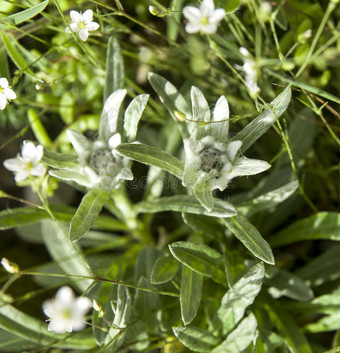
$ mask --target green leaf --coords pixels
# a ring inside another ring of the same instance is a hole
[[[340,99],[336,96],[317,87],[308,84],[303,82],[293,80],[283,76],[265,67],[264,71],[273,77],[278,79],[282,82],[287,83],[291,85],[315,94],[315,95],[320,96],[326,99],[334,102],[338,104],[340,104]]]
[[[284,113],[288,106],[291,98],[291,89],[286,89],[270,103],[271,109],[266,109],[256,118],[232,138],[231,141],[241,140],[243,143],[240,149],[239,153],[243,153],[259,138],[276,122],[276,118],[278,118]]]
[[[44,242],[51,256],[58,264],[65,274],[70,275],[73,282],[83,291],[87,289],[91,284],[93,275],[87,263],[75,246],[73,245],[68,236],[68,231],[66,225],[58,222],[50,220],[44,220],[42,223],[42,231]],[[72,278],[74,276],[84,276],[89,278]]]
[[[182,178],[184,170],[183,162],[178,159],[170,154],[163,151],[155,147],[150,146],[142,144],[120,144],[115,150],[120,154],[124,156],[132,159],[144,164],[153,166],[158,167],[169,172],[174,175],[180,179]]]
[[[212,211],[208,212],[199,202],[195,197],[188,195],[175,195],[177,196],[165,197],[151,200],[138,203],[135,207],[136,212],[141,213],[155,213],[167,211],[184,212],[196,214],[204,215],[212,217],[219,217],[223,218],[236,216],[237,212],[233,206],[229,203],[221,200],[215,199],[215,206]]]
[[[257,197],[252,199],[252,200],[242,204],[238,208],[238,210],[243,213],[247,213],[247,216],[249,216],[262,211],[269,210],[280,204],[288,198],[297,190],[299,183],[296,179],[293,181],[278,188],[261,195]]]
[[[163,256],[159,258],[158,258],[153,268],[151,275],[151,283],[154,284],[160,284],[165,283],[170,281],[174,278],[178,271],[179,267],[179,262],[174,259],[170,256]]]
[[[83,198],[72,220],[70,225],[69,236],[71,241],[77,241],[90,230],[91,226],[93,225],[102,209],[104,204],[108,197],[108,194],[99,190],[92,190],[87,193]]]
[[[181,282],[180,295],[180,303],[182,320],[184,325],[188,325],[195,317],[197,313],[200,304],[202,292],[203,281],[203,277],[199,274],[193,271],[186,266],[182,266]]]
[[[106,58],[106,75],[104,91],[104,101],[106,101],[109,96],[115,91],[124,87],[124,63],[120,45],[116,38],[110,36],[109,40]]]
[[[201,233],[210,239],[216,239],[216,237],[221,238],[224,234],[225,227],[221,224],[215,219],[211,217],[186,213],[183,213],[182,216],[185,223],[190,227],[197,232]]]
[[[50,215],[46,211],[39,209],[31,207],[21,207],[5,210],[0,212],[0,230],[19,227],[30,224],[38,222],[43,219],[49,219]],[[94,228],[111,231],[124,230],[128,230],[128,227],[123,223],[109,216],[100,215],[96,220],[94,224]],[[71,207],[52,205],[51,207],[54,217],[59,221],[70,222],[76,210]]]
[[[17,25],[32,18],[41,12],[45,9],[49,2],[49,0],[46,0],[38,4],[20,12],[18,12],[14,14],[1,19],[1,21],[8,22],[14,25]]]
[[[243,353],[248,346],[256,339],[257,331],[257,321],[254,315],[252,313],[240,322],[237,328],[230,333],[225,341],[224,341],[218,346],[213,349],[210,353]]]
[[[273,247],[285,245],[306,240],[317,240],[324,239],[340,241],[340,213],[332,212],[319,212],[307,218],[298,221],[287,227],[275,235],[270,239],[270,243]]]
[[[190,350],[196,352],[203,352],[201,353],[211,352],[214,347],[220,342],[220,339],[205,331],[199,328],[186,326],[188,327],[172,327],[173,331],[177,339]]]
[[[264,240],[259,232],[244,216],[238,215],[239,216],[223,219],[223,224],[225,224],[228,228],[243,244],[253,255],[267,263],[274,265],[275,263],[274,257],[271,249],[268,243]]]
[[[222,336],[228,334],[237,324],[243,317],[247,307],[253,303],[261,289],[265,273],[263,263],[259,263],[254,266],[230,288],[222,299],[221,305],[217,312],[216,316],[213,321],[214,328],[222,332]]]
[[[306,325],[305,328],[306,332],[310,332],[314,333],[331,331],[338,330],[340,329],[340,313],[336,311],[336,313],[331,314],[321,318],[317,322]]]
[[[285,341],[290,352],[295,353],[313,353],[306,338],[303,334],[301,330],[293,319],[282,306],[278,301],[274,300],[267,295],[263,304],[266,309],[268,313],[270,318],[274,325],[285,339]]]
[[[49,150],[45,148],[44,151],[44,155],[42,159],[42,161],[52,168],[61,169],[66,168],[71,169],[75,168],[78,164],[78,156],[76,155],[64,153],[60,153],[49,151]]]
[[[305,283],[301,278],[284,270],[277,270],[273,277],[271,277],[267,284],[269,285],[268,291],[274,298],[278,298],[282,296],[285,296],[298,301],[308,301],[314,298],[313,291]]]
[[[224,9],[226,13],[234,12],[240,5],[240,0],[217,0],[216,3],[216,8],[220,8],[220,7]]]
[[[298,270],[296,274],[308,283],[314,286],[319,286],[327,282],[340,278],[340,274],[339,270],[340,266],[340,245],[336,245],[331,248],[323,253],[319,256],[313,259],[303,267]]]
[[[125,112],[124,119],[124,126],[123,124],[124,136],[123,141],[130,142],[134,141],[136,137],[138,124],[142,114],[145,108],[149,98],[149,94],[142,94],[144,95],[139,95],[135,98],[132,101],[127,108]]]
[[[169,245],[169,248],[173,256],[179,261],[188,267],[192,270],[202,275],[207,276],[211,278],[215,281],[222,284],[226,285],[226,275],[223,268],[223,262],[222,255],[217,251],[212,248],[208,247],[207,245],[183,241],[179,241],[181,242],[176,242]]]
[[[38,142],[45,147],[49,146],[53,143],[52,142],[44,126],[40,120],[38,115],[34,109],[30,109],[27,111],[27,115],[30,125],[30,126]]]
[[[28,66],[29,66],[25,60],[16,48],[16,46],[19,46],[19,43],[15,40],[13,36],[7,35],[4,31],[0,31],[0,33],[2,37],[3,42],[6,48],[8,54],[18,69],[24,72],[28,75],[35,79],[40,81],[39,77],[34,74]]]
[[[0,297],[0,327],[16,336],[41,345],[53,345],[55,347],[69,349],[89,349],[94,348],[95,343],[92,337],[88,335],[82,335],[82,337],[76,335],[72,336],[56,334],[47,330],[47,324],[44,322],[22,312],[5,302]]]

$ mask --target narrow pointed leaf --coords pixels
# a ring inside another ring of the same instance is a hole
[[[169,248],[173,256],[179,261],[194,271],[202,275],[207,276],[211,278],[215,281],[222,284],[226,284],[226,276],[223,267],[223,259],[221,254],[217,251],[212,248],[208,247],[207,245],[183,241],[179,241],[181,242],[176,242],[169,245]]]
[[[102,192],[99,190],[92,190],[87,193],[83,198],[72,220],[70,225],[69,236],[72,241],[76,241],[80,239],[84,235],[88,232],[96,220],[104,204],[108,197],[107,193]]]
[[[247,347],[249,347],[251,343],[255,340],[257,332],[257,321],[254,315],[252,313],[241,322],[236,329],[229,334],[226,340],[212,350],[211,353],[243,353]]]
[[[236,209],[229,203],[224,201],[215,199],[215,204],[213,210],[209,212],[203,207],[195,197],[188,195],[177,195],[175,196],[167,197],[141,202],[134,207],[138,213],[154,213],[166,211],[171,211],[182,212],[205,215],[212,217],[218,217],[222,218],[231,217],[235,216],[237,213]]]
[[[139,121],[149,99],[149,95],[143,94],[144,95],[139,95],[135,98],[132,101],[127,108],[125,112],[124,119],[124,124],[123,126],[125,137],[122,141],[130,142],[134,141],[136,137],[137,133],[137,129]]]
[[[210,211],[213,209],[214,205],[214,198],[212,194],[212,191],[209,186],[209,178],[208,176],[205,178],[203,178],[196,182],[192,189],[195,196],[198,199],[202,206],[203,206],[208,210],[206,211]]]
[[[163,151],[155,147],[150,146],[142,144],[121,144],[115,149],[119,154],[137,161],[141,163],[158,167],[169,172],[177,177],[181,179],[183,175],[184,167],[183,162],[178,159],[170,154]]]
[[[42,2],[25,10],[19,12],[15,14],[2,18],[2,21],[12,23],[10,24],[17,25],[32,18],[41,12],[45,9],[49,2],[49,0],[46,0]]]
[[[270,243],[273,246],[281,246],[301,241],[310,240],[328,239],[329,240],[340,241],[340,213],[332,212],[319,212],[305,219],[298,221],[287,227],[271,238]]]
[[[106,72],[104,92],[104,103],[108,97],[115,91],[124,87],[124,63],[120,45],[118,41],[114,37],[110,37],[108,43],[106,58]]]
[[[254,256],[262,260],[267,263],[274,265],[275,263],[274,257],[271,249],[268,243],[264,240],[259,232],[244,216],[238,215],[239,216],[229,218],[227,219],[223,219],[223,222],[227,227],[243,244]]]
[[[287,88],[278,96],[273,100],[270,104],[275,113],[275,115],[271,109],[265,109],[262,113],[231,139],[231,141],[241,140],[243,143],[240,150],[240,153],[243,153],[259,138],[276,122],[276,118],[278,118],[284,113],[288,106],[291,98],[291,90]]]
[[[190,350],[196,352],[203,352],[201,353],[211,352],[214,347],[219,343],[220,343],[220,339],[205,331],[199,328],[186,326],[188,327],[173,327],[173,331],[177,339]]]
[[[228,334],[237,324],[243,317],[248,306],[252,304],[259,293],[261,289],[264,278],[264,267],[263,263],[259,263],[253,267],[229,289],[222,299],[221,305],[217,312],[213,322],[214,329],[220,332],[224,335]]]
[[[291,316],[280,306],[279,302],[274,300],[267,296],[264,305],[268,313],[270,318],[273,323],[277,328],[279,332],[284,338],[290,352],[295,353],[311,353],[313,352],[306,338],[299,327]]]
[[[44,155],[42,159],[42,161],[52,168],[60,169],[64,168],[68,168],[70,169],[75,168],[78,164],[78,156],[74,154],[60,153],[49,151],[49,150],[45,148],[44,151]]]
[[[203,278],[201,275],[193,271],[186,266],[182,266],[181,284],[180,295],[180,303],[182,320],[184,325],[188,325],[195,317],[197,313],[200,304],[202,292]]]
[[[179,262],[174,259],[173,257],[169,256],[163,256],[159,258],[158,258],[153,268],[151,275],[151,283],[154,284],[158,284],[165,283],[171,281],[176,274],[177,274],[179,267]]]
[[[50,220],[44,220],[42,223],[42,233],[44,242],[51,256],[57,263],[60,268],[68,275],[73,275],[89,277],[89,279],[85,278],[84,279],[72,278],[73,282],[83,291],[87,289],[91,284],[93,275],[87,263],[78,250],[71,241],[68,236],[68,232],[66,226],[64,224]]]

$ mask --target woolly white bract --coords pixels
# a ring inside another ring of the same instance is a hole
[[[86,297],[81,297],[75,298],[72,290],[70,287],[64,286],[58,290],[54,299],[47,300],[43,304],[43,310],[45,314],[49,319],[48,331],[52,331],[56,333],[62,333],[75,331],[79,331],[85,328],[86,324],[85,320],[85,316],[92,306],[92,303],[90,299]]]
[[[189,126],[190,138],[184,139],[185,159],[184,173],[182,182],[184,186],[191,188],[195,196],[208,211],[212,210],[214,203],[213,190],[218,189],[221,191],[225,190],[232,179],[239,176],[253,175],[265,171],[271,165],[264,161],[242,157],[239,152],[243,142],[239,140],[228,142],[229,120],[229,108],[227,100],[223,95],[218,100],[212,115],[207,102],[202,92],[197,87],[192,87],[191,91],[192,109],[192,115],[194,122],[188,122]]]
[[[133,180],[133,175],[130,168],[131,162],[130,160],[118,154],[114,149],[123,142],[121,134],[117,132],[119,126],[118,122],[120,107],[127,93],[126,89],[119,89],[111,94],[105,102],[100,121],[98,137],[94,142],[89,140],[79,132],[72,130],[67,130],[67,135],[75,150],[78,156],[78,164],[73,167],[50,171],[50,175],[64,180],[73,181],[89,189],[95,189],[107,191],[111,191],[118,187],[124,180]],[[131,111],[128,106],[127,111]],[[139,97],[138,95],[135,100]],[[133,100],[130,105],[134,102]]]
[[[93,21],[93,11],[89,9],[82,14],[81,12],[73,11],[75,10],[70,11],[70,16],[72,21],[69,25],[65,30],[67,33],[71,33],[71,31],[78,34],[80,39],[83,41],[87,40],[89,36],[89,31],[94,31],[98,29],[99,28],[99,24]]]
[[[15,93],[11,88],[9,85],[8,81],[6,78],[2,77],[1,79],[0,77],[0,109],[3,110],[4,110],[7,104],[7,101],[10,100],[16,99],[17,97]]]
[[[203,0],[199,8],[191,6],[187,6],[183,8],[183,15],[188,21],[185,28],[186,32],[190,33],[203,32],[201,33],[211,34],[217,32],[217,26],[224,17],[226,13],[222,8],[215,9],[215,6],[213,0]]]
[[[15,173],[15,181],[20,182],[28,178],[30,175],[38,177],[43,176],[46,170],[45,166],[40,163],[43,156],[43,146],[40,145],[36,146],[30,141],[24,141],[21,151],[21,155],[18,153],[16,158],[8,159],[3,162],[5,168]]]

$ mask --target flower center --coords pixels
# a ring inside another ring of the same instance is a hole
[[[92,154],[91,158],[90,163],[93,169],[100,175],[106,175],[110,174],[110,171],[115,164],[115,160],[112,154],[109,150],[104,149],[100,149]]]
[[[205,16],[203,17],[202,17],[200,22],[201,22],[202,25],[208,25],[209,23],[209,18]]]
[[[3,87],[0,86],[0,94],[3,94],[4,90]]]
[[[213,169],[217,171],[217,172],[221,171],[223,165],[220,159],[220,157],[222,153],[218,150],[212,147],[209,147],[201,152],[200,155],[201,161],[201,165],[200,169],[208,173]]]
[[[63,319],[68,320],[70,320],[72,316],[72,313],[70,309],[65,309],[61,311],[61,315]]]
[[[85,28],[86,25],[84,21],[81,21],[79,24],[79,29],[81,29]]]

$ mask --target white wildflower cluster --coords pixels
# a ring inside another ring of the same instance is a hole
[[[183,15],[188,21],[185,27],[186,32],[191,33],[202,32],[200,33],[212,34],[217,31],[217,26],[222,20],[226,16],[225,10],[221,8],[215,9],[215,6],[213,0],[203,0],[201,3],[199,8],[192,6],[187,6],[183,8]]]
[[[8,102],[8,100],[12,100],[17,98],[16,94],[15,93],[11,88],[9,85],[8,81],[6,78],[2,77],[1,79],[0,77],[0,109],[3,110],[4,110]]]
[[[58,290],[54,299],[49,299],[43,303],[43,310],[45,314],[49,319],[48,331],[52,331],[61,334],[66,332],[79,331],[85,328],[86,326],[85,316],[92,306],[92,303],[90,299],[86,297],[81,297],[75,298],[73,291],[70,287],[64,286]]]
[[[218,189],[221,191],[225,190],[232,179],[239,176],[244,176],[257,174],[266,170],[271,166],[267,162],[255,159],[251,159],[241,156],[240,149],[242,145],[242,141],[237,140],[233,141],[229,140],[228,136],[229,126],[229,108],[227,100],[223,95],[218,100],[212,115],[207,102],[202,92],[197,87],[192,87],[191,92],[193,122],[188,122],[190,134],[190,138],[184,139],[185,159],[184,173],[182,182],[184,186],[191,188],[195,196],[208,211],[212,210],[214,206],[214,198],[212,194],[213,190]]]
[[[41,162],[43,155],[43,146],[40,145],[36,146],[30,141],[24,141],[21,151],[21,154],[18,154],[16,158],[7,159],[3,163],[5,168],[15,173],[15,181],[20,182],[26,179],[30,176],[39,177],[45,174],[46,168]]]
[[[247,49],[241,46],[240,51],[241,53],[244,57],[244,63],[241,69],[245,74],[245,79],[246,85],[251,95],[256,96],[260,91],[260,89],[257,84],[258,72],[257,64],[256,63]]]
[[[99,28],[99,24],[93,21],[93,11],[89,9],[84,12],[85,13],[74,11],[75,10],[70,11],[71,22],[68,28],[67,26],[65,30],[67,33],[71,33],[71,31],[77,34],[82,41],[86,41],[88,39],[90,31],[94,31],[98,29]]]

